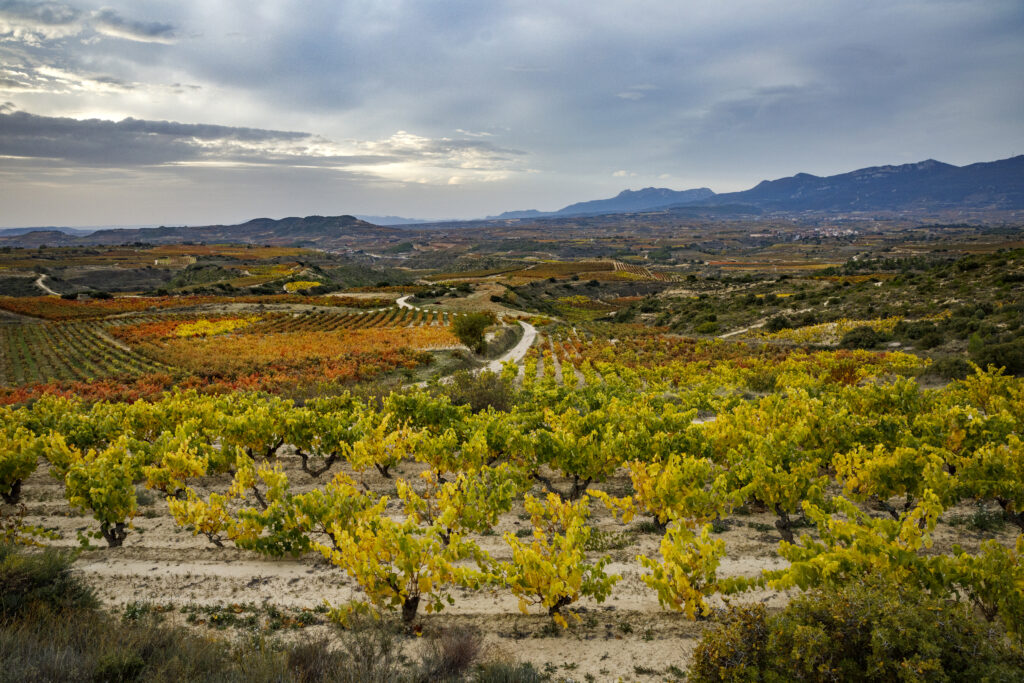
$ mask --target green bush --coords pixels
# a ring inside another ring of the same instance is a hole
[[[490,341],[485,343],[485,357],[495,359],[499,357],[512,348],[519,342],[523,335],[523,328],[518,325],[513,326],[503,326],[498,328]]]
[[[839,346],[844,349],[870,349],[874,348],[884,341],[885,337],[869,326],[861,326],[853,329],[844,334],[840,341]]]
[[[49,548],[39,552],[25,552],[12,545],[2,544],[0,548],[0,620],[6,620],[31,610],[41,608],[57,611],[66,609],[95,607],[98,603],[92,589],[86,585],[72,572],[74,554]]]
[[[991,364],[997,367],[1005,367],[1007,373],[1018,375],[1024,374],[1024,339],[1018,339],[1010,342],[995,344],[986,344],[972,354],[975,361],[978,365],[984,368]]]
[[[544,677],[529,663],[491,663],[480,666],[475,675],[470,679],[475,683],[538,683],[548,679]]]
[[[798,596],[779,614],[769,615],[763,606],[733,608],[723,626],[707,632],[696,648],[689,674],[689,681],[959,681],[963,680],[1014,681],[1024,680],[1024,658],[997,628],[980,620],[964,605],[935,598],[918,589],[902,588],[878,579],[838,589],[821,589]]]
[[[511,411],[517,400],[516,391],[513,384],[505,380],[498,374],[488,371],[477,374],[461,370],[453,375],[450,383],[443,385],[443,391],[455,405],[468,405],[474,413],[482,411],[492,407],[500,411]]]
[[[193,681],[241,681],[338,680],[331,677],[305,678],[302,669],[289,668],[289,651],[258,639],[233,644],[225,640],[194,635],[184,628],[160,623],[154,614],[129,623],[114,619],[103,611],[87,609],[52,612],[40,608],[10,623],[0,624],[0,681],[143,681],[150,682]]]
[[[713,334],[717,332],[719,328],[716,322],[709,321],[705,321],[700,324],[695,328],[695,332],[699,334]]]
[[[952,356],[940,358],[935,360],[930,370],[934,374],[946,379],[963,379],[972,373],[972,366],[963,358]]]

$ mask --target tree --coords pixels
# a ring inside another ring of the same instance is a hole
[[[485,350],[484,331],[488,327],[496,322],[496,318],[492,312],[479,312],[455,316],[452,325],[452,331],[461,342],[476,353],[481,353]]]

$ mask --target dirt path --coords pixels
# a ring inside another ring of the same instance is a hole
[[[39,275],[39,277],[35,280],[34,284],[39,288],[49,295],[54,296],[60,296],[60,294],[52,289],[47,285],[45,284],[45,280],[48,276],[44,273]]]
[[[762,327],[767,323],[767,319],[763,319],[747,327],[741,328],[718,336],[719,339],[725,339],[745,333],[753,329],[756,329]]]
[[[537,333],[536,328],[532,325],[523,321],[518,322],[522,327],[524,331],[523,337],[514,347],[497,359],[489,362],[484,369],[494,372],[500,373],[503,365],[507,362],[511,361],[518,365],[522,360],[536,339]]]
[[[760,328],[767,324],[767,323],[770,318],[764,318],[746,327],[735,330],[718,336],[719,339],[725,339],[745,333],[751,330]],[[796,315],[813,310],[809,308],[794,310],[788,310],[775,315]]]

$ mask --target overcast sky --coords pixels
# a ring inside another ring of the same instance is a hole
[[[0,0],[0,226],[234,223],[258,216],[388,214],[427,218],[475,217],[513,209],[549,209],[647,186],[733,191],[801,171],[824,175],[867,166],[934,158],[959,165],[1024,154],[1024,3],[1020,0],[589,0],[578,2],[383,0],[166,0],[41,2]]]

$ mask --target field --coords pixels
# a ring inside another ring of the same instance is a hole
[[[62,548],[82,548],[74,566],[118,620],[150,616],[201,634],[245,640],[254,634],[306,643],[375,612],[395,631],[401,652],[415,660],[437,635],[459,627],[481,639],[488,657],[526,662],[548,680],[684,680],[714,636],[748,605],[783,615],[795,597],[862,586],[870,576],[901,590],[927,592],[943,614],[966,614],[993,640],[1020,654],[1024,609],[1024,366],[1015,365],[1021,335],[1022,252],[995,248],[951,255],[943,244],[916,256],[841,259],[853,237],[825,250],[783,242],[767,271],[763,245],[735,247],[700,263],[646,263],[621,252],[678,255],[651,234],[615,235],[617,256],[539,261],[507,247],[441,266],[416,285],[363,286],[346,296],[221,293],[80,300],[23,296],[0,300],[1,489],[4,533]],[[488,359],[467,350],[460,335],[479,311],[483,329],[505,336],[522,322],[534,343],[496,374],[476,372]],[[517,247],[545,245],[535,235]],[[753,270],[726,274],[741,261]]]
[[[176,384],[213,392],[244,388],[279,393],[307,393],[374,378],[399,370],[408,372],[430,363],[427,351],[457,348],[459,343],[448,330],[453,313],[390,307],[336,312],[352,302],[361,307],[391,303],[387,298],[324,297],[332,306],[319,306],[320,299],[297,297],[291,310],[267,310],[267,304],[233,298],[166,297],[143,315],[136,314],[135,300],[67,301],[55,298],[17,299],[22,310],[51,315],[53,322],[7,318],[0,322],[0,400],[13,403],[50,392],[108,398],[121,392],[126,400],[154,396]],[[284,297],[271,297],[275,308],[282,309]]]

